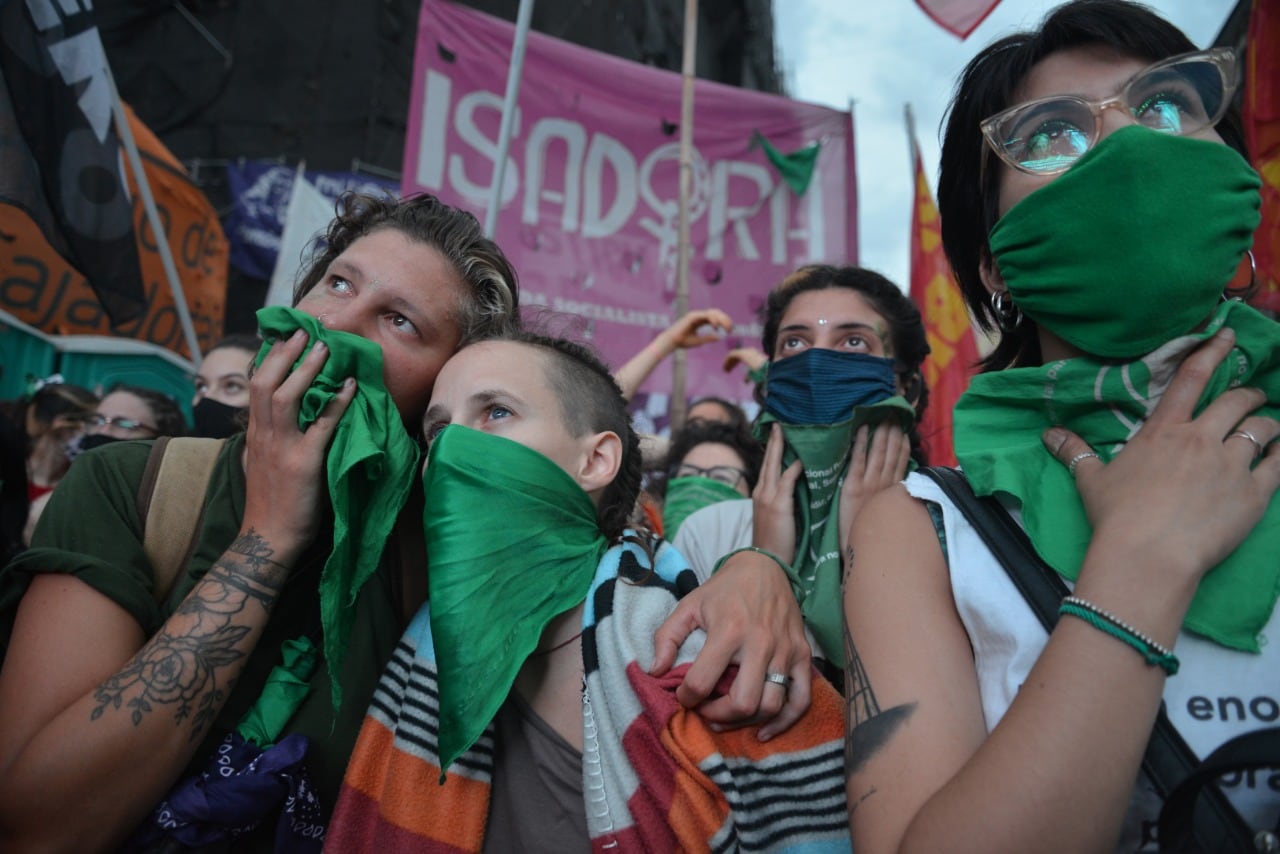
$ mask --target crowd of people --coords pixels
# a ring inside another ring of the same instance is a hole
[[[1033,29],[992,43],[961,74],[945,127],[939,195],[944,247],[970,311],[995,342],[954,413],[956,469],[931,468],[919,441],[929,343],[919,307],[879,273],[837,263],[805,264],[764,294],[760,345],[727,352],[725,370],[748,370],[753,400],[696,399],[668,438],[637,436],[626,407],[643,380],[677,349],[720,343],[733,320],[712,307],[678,318],[629,362],[611,369],[583,344],[543,334],[521,322],[516,271],[474,218],[431,197],[344,196],[321,251],[300,275],[292,307],[262,310],[259,336],[229,336],[206,354],[193,381],[194,430],[171,398],[131,384],[93,392],[48,378],[1,411],[4,559],[0,579],[0,845],[4,850],[559,851],[1278,851],[1277,777],[1280,692],[1277,636],[1280,396],[1277,324],[1233,291],[1259,220],[1259,179],[1247,162],[1232,101],[1240,64],[1229,49],[1200,50],[1164,19],[1128,0],[1069,0]],[[161,436],[215,439],[199,477]],[[158,534],[152,501],[191,506]]]
[[[28,391],[21,399],[0,402],[0,449],[2,453],[0,483],[0,567],[30,544],[36,524],[54,488],[79,454],[110,442],[185,436],[225,438],[243,429],[243,416],[249,403],[248,373],[262,343],[256,335],[236,334],[219,340],[210,349],[193,379],[192,424],[188,422],[177,400],[161,389],[118,381],[103,389],[89,389],[64,381],[61,375],[28,378]]]

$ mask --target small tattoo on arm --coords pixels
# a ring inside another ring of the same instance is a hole
[[[913,702],[896,706],[852,727],[849,731],[846,740],[845,763],[846,777],[856,773],[884,747],[911,716],[917,705]]]
[[[215,578],[227,586],[260,602],[264,608],[271,608],[279,591],[269,589],[260,589],[249,580],[242,578],[231,572],[220,564],[215,564],[209,571],[207,577]]]
[[[900,705],[882,711],[870,683],[864,666],[853,644],[847,621],[844,631],[846,702],[845,772],[847,777],[858,771],[885,746],[917,708],[915,702]]]
[[[877,793],[877,789],[873,787],[858,798],[856,802],[849,804],[848,810],[851,818],[857,809],[868,799],[872,796]]]
[[[853,643],[847,620],[844,626],[845,678],[847,708],[848,712],[846,717],[850,727],[870,719],[880,713],[880,709],[861,660]]]
[[[266,542],[254,529],[250,528],[248,532],[236,539],[226,550],[242,557],[241,568],[244,573],[255,580],[266,582],[268,578],[274,579],[282,571],[287,573],[288,568],[271,558],[274,552]]]

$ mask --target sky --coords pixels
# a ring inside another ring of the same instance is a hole
[[[1004,0],[964,42],[937,25],[911,0],[778,0],[774,5],[777,55],[792,98],[846,110],[853,102],[859,213],[860,264],[882,272],[905,289],[909,286],[909,241],[913,180],[903,105],[911,103],[915,118],[915,131],[931,189],[936,193],[941,121],[955,80],[966,63],[987,44],[1013,32],[1035,26],[1060,0]],[[1147,0],[1147,4],[1179,27],[1199,46],[1211,45],[1235,4],[1235,0]]]

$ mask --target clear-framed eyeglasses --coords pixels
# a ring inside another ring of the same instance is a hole
[[[721,483],[735,489],[739,482],[746,477],[746,470],[731,466],[713,466],[705,468],[691,464],[685,463],[677,466],[672,470],[671,478],[704,477]]]
[[[133,419],[123,417],[109,416],[96,413],[88,416],[86,423],[92,428],[99,429],[109,425],[114,425],[123,430],[129,431],[142,430],[156,435],[159,431],[151,426]]]
[[[1238,83],[1238,65],[1234,52],[1228,48],[1216,48],[1174,56],[1156,63],[1133,76],[1115,96],[1098,102],[1071,95],[1052,96],[1015,105],[981,122],[981,129],[988,144],[999,157],[1014,168],[1034,175],[1054,175],[1065,171],[1097,142],[1102,132],[1103,111],[1112,107],[1126,112],[1135,123],[1165,134],[1189,135],[1216,124],[1226,112]]]

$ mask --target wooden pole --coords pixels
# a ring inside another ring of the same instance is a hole
[[[690,220],[690,200],[693,180],[694,87],[696,76],[696,53],[698,10],[698,0],[686,0],[685,7],[679,161],[679,194],[676,293],[673,318],[677,320],[689,312]],[[684,349],[677,349],[673,356],[673,381],[669,413],[672,433],[683,427],[686,413],[687,359]]]

